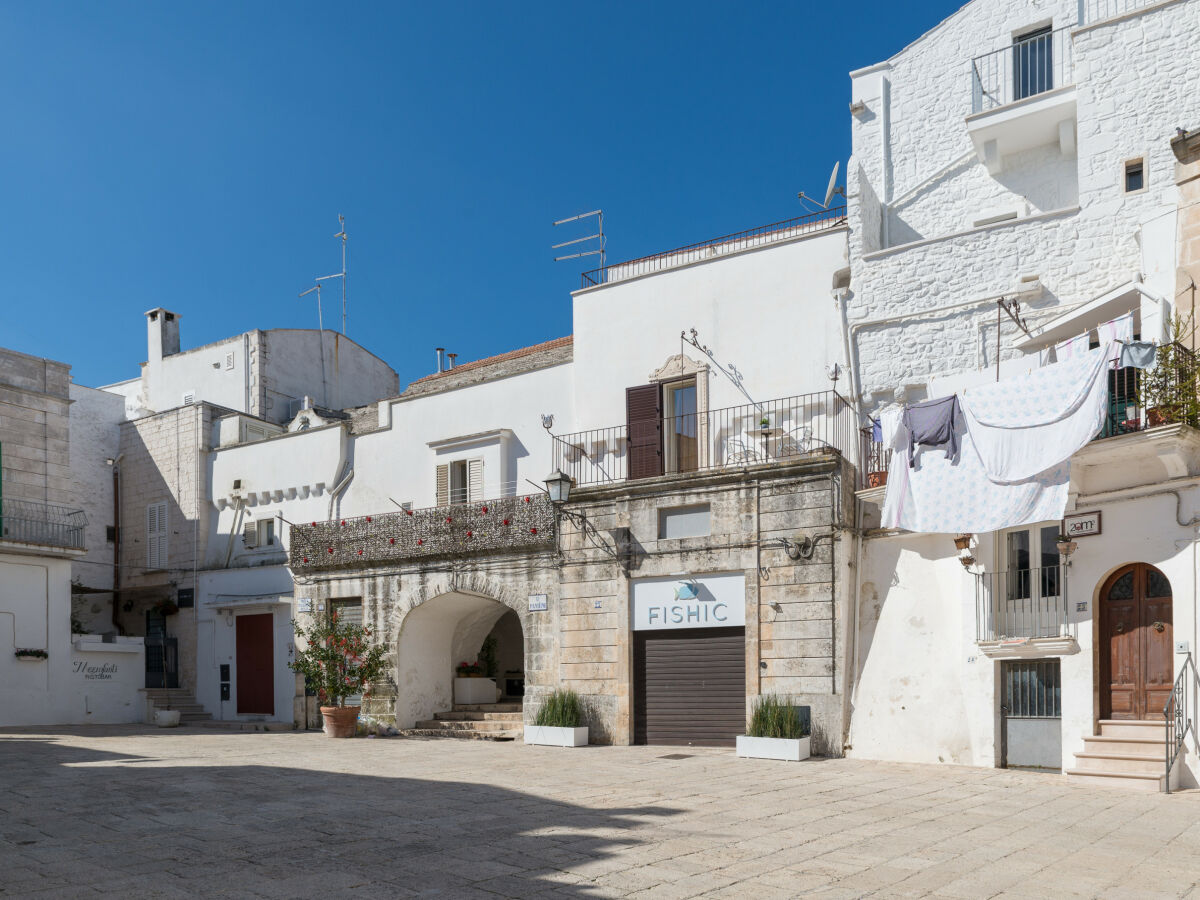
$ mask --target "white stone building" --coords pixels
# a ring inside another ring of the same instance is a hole
[[[852,142],[848,182],[852,280],[845,302],[856,392],[868,416],[893,403],[941,397],[996,378],[1037,366],[1040,351],[1085,332],[1132,311],[1134,332],[1146,340],[1169,341],[1182,246],[1175,130],[1200,123],[1191,48],[1200,36],[1200,2],[1161,3],[973,1],[885,62],[852,73]],[[1080,538],[1068,567],[1054,548],[1058,520],[972,536],[973,575],[964,569],[949,535],[867,532],[857,586],[851,753],[868,757],[978,765],[1038,765],[1157,788],[1164,773],[1163,705],[1197,642],[1195,541],[1200,502],[1200,436],[1186,422],[1153,428],[1133,369],[1110,374],[1110,414],[1100,437],[1072,458],[1068,513],[1100,514],[1100,533]],[[861,494],[868,528],[885,492],[880,488]],[[1000,299],[1019,301],[1027,333],[997,307]],[[1008,615],[1022,603],[1035,614],[1018,622]],[[1197,687],[1194,667],[1184,679],[1190,697]]]

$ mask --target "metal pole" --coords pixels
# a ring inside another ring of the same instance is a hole
[[[346,296],[347,292],[346,283],[346,244],[347,236],[345,232],[344,221],[344,215],[339,214],[339,218],[342,258],[341,278],[342,284],[342,334],[346,335],[346,312],[347,300]]]
[[[1002,321],[1001,316],[1003,306],[1002,301],[997,301],[997,332],[996,363],[996,381],[1000,381],[1000,359],[1001,325]]]

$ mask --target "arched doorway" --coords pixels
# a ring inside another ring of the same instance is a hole
[[[475,593],[451,592],[429,599],[410,610],[403,619],[397,641],[396,660],[396,724],[400,729],[412,728],[418,722],[453,709],[455,668],[461,662],[483,661],[481,651],[489,641],[494,662],[492,675],[497,687],[496,701],[519,701],[523,692],[524,658],[523,631],[518,613],[499,601]]]
[[[1173,685],[1172,591],[1168,579],[1157,569],[1146,563],[1134,563],[1117,570],[1103,584],[1099,599],[1100,711],[1101,719],[1160,719]]]

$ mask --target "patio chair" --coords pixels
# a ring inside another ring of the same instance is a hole
[[[727,466],[755,464],[763,461],[762,455],[755,449],[753,440],[745,437],[730,437],[724,441],[724,461]]]
[[[809,451],[813,446],[812,428],[807,426],[800,426],[784,432],[779,438],[777,446],[777,457],[784,457],[800,455]]]

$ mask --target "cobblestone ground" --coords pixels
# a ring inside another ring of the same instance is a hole
[[[1189,895],[1200,876],[1200,791],[1166,796],[1071,785],[1056,775],[831,759],[787,764],[735,759],[731,751],[593,747],[570,750],[472,742],[389,739],[330,740],[317,733],[252,734],[115,727],[0,731],[0,897],[410,897],[797,897],[1177,897]]]

